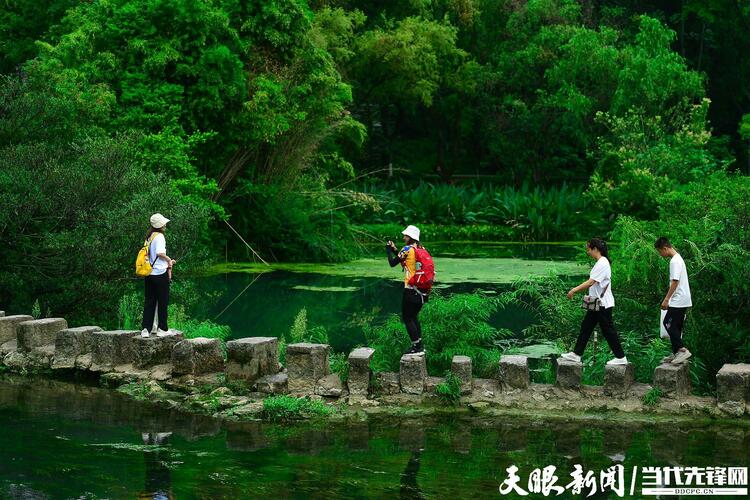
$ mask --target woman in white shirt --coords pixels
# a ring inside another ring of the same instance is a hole
[[[158,309],[158,326],[157,337],[169,335],[167,319],[171,269],[175,262],[166,253],[165,229],[169,219],[158,213],[151,216],[150,221],[151,226],[146,238],[149,243],[149,260],[152,264],[151,274],[145,278],[145,298],[141,337],[149,337],[156,313]]]
[[[580,333],[573,351],[562,355],[561,358],[573,361],[580,362],[591,335],[598,324],[615,357],[606,364],[628,364],[613,322],[614,297],[612,292],[611,279],[611,267],[608,258],[608,249],[606,244],[602,239],[595,238],[587,241],[586,253],[596,261],[590,273],[589,279],[569,291],[567,295],[570,300],[579,291],[588,290],[587,295],[600,300],[601,305],[598,311],[587,310],[581,325]]]

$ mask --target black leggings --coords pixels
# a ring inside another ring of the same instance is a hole
[[[421,326],[418,319],[418,315],[423,305],[422,299],[414,290],[405,288],[402,299],[402,318],[409,336],[413,343],[421,339]]]
[[[145,298],[142,328],[151,331],[153,325],[155,313],[158,305],[158,328],[165,331],[168,330],[167,315],[169,299],[169,293],[170,283],[168,273],[166,272],[162,274],[154,276],[150,275],[145,278]]]
[[[619,339],[618,334],[614,326],[612,314],[613,307],[602,309],[598,311],[587,311],[581,325],[580,333],[574,349],[575,354],[582,356],[592,333],[596,325],[599,324],[603,334],[613,353],[616,358],[621,358],[625,356],[624,352]]]
[[[663,323],[669,335],[672,347],[672,351],[676,354],[684,345],[682,341],[682,336],[685,317],[688,308],[668,307]]]

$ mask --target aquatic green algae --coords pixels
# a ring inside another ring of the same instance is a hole
[[[471,258],[463,259],[447,257],[435,259],[436,271],[436,283],[455,284],[471,282],[481,283],[508,284],[518,279],[553,274],[561,276],[580,276],[585,274],[586,268],[579,263],[563,261],[531,260],[516,258]],[[396,280],[403,279],[399,268],[390,268],[384,258],[380,259],[367,258],[339,264],[293,263],[274,263],[267,266],[259,263],[230,263],[217,265],[207,270],[207,274],[244,273],[252,274],[273,271],[283,271],[297,273],[320,274],[335,276],[376,278]]]
[[[327,286],[300,285],[299,285],[290,287],[296,291],[297,290],[319,292],[353,292],[357,291],[361,289],[360,287],[351,286],[347,287]]]

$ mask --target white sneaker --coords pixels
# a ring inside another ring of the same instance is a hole
[[[156,336],[159,337],[164,337],[168,336],[173,335],[172,330],[169,330],[165,331],[158,328]]]
[[[668,364],[673,362],[672,361],[675,359],[675,354],[670,354],[662,359],[661,362],[661,363],[665,364],[664,363]]]
[[[570,353],[565,353],[560,356],[560,358],[570,361],[576,362],[579,363],[581,362],[581,357],[573,352],[568,352]]]
[[[627,365],[628,363],[627,359],[624,355],[622,358],[614,358],[606,363],[608,365]]]
[[[685,349],[686,350],[680,350],[675,356],[672,362],[672,364],[679,364],[683,363],[692,356],[691,352],[689,350]]]
[[[146,338],[150,337],[150,334],[148,330],[147,329],[143,329],[141,332],[141,337]]]

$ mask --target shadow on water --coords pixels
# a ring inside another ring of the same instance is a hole
[[[566,485],[575,464],[582,464],[585,470],[600,471],[615,464],[632,465],[732,466],[745,465],[750,457],[750,430],[747,426],[688,423],[649,425],[613,421],[553,422],[531,416],[527,419],[410,418],[286,425],[257,422],[225,422],[136,402],[110,390],[58,381],[7,377],[0,379],[0,498],[322,498],[462,498],[498,496],[498,487],[507,476],[506,468],[514,464],[525,479],[534,467],[556,466],[561,482]]]

